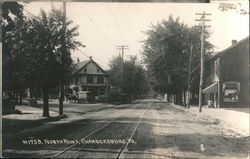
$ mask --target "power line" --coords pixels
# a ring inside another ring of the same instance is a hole
[[[90,21],[96,28],[103,36],[106,40],[108,40],[111,44],[115,46],[114,44],[102,31],[93,20],[87,13],[83,7],[81,7],[83,11]]]
[[[109,7],[110,11],[115,23],[117,28],[118,28],[118,30],[120,33],[124,43],[125,41],[126,43],[126,40],[123,33],[122,32],[120,28],[116,18],[112,11],[112,9],[113,8]]]
[[[120,27],[114,14],[113,13],[112,9],[110,6],[109,8],[114,21],[119,32],[122,38],[124,43],[127,43],[127,40],[126,40],[124,35],[123,32],[122,32]],[[131,50],[128,50],[130,54],[131,54],[130,51]]]
[[[85,53],[79,49],[77,49],[78,51],[88,58],[90,57]]]
[[[89,59],[90,55],[89,57],[86,53],[79,49],[77,49],[78,51]],[[24,8],[25,11],[32,16],[35,17],[35,15],[31,13],[31,12]],[[99,64],[97,65],[99,65],[106,70],[109,70],[103,66]]]
[[[106,70],[108,70],[108,69],[99,63],[97,64],[99,65]]]
[[[78,51],[89,59],[91,57],[89,56],[84,52],[83,51],[78,49]],[[106,70],[109,70],[107,68],[98,63],[98,65],[99,65]]]
[[[32,16],[35,17],[35,15],[26,9],[24,8],[22,9]]]

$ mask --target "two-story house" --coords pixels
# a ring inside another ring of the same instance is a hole
[[[249,104],[249,36],[238,42],[234,40],[232,41],[232,45],[224,50],[215,55],[205,62],[205,89],[203,89],[204,99],[204,104],[212,103],[216,107],[247,107]]]
[[[107,100],[109,91],[109,87],[108,74],[93,60],[91,56],[90,55],[90,59],[88,60],[76,63],[74,70],[70,79],[68,82],[68,89],[71,89],[71,97],[72,95],[76,97],[78,98],[76,99],[83,98],[87,98],[86,95],[88,96],[89,100],[96,101],[100,101]]]

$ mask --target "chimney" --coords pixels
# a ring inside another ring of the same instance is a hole
[[[232,45],[233,45],[237,44],[237,40],[232,40]]]
[[[92,56],[89,56],[89,59],[92,60]]]

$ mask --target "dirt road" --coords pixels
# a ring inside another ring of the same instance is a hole
[[[209,120],[200,119],[188,113],[164,103],[162,103],[157,100],[142,100],[132,104],[127,104],[117,107],[108,107],[100,110],[78,115],[72,116],[61,121],[51,122],[42,125],[43,128],[37,129],[38,127],[30,128],[34,130],[7,138],[3,134],[3,155],[6,157],[42,157],[65,158],[210,158],[223,158],[227,159],[234,158],[247,158],[250,147],[249,140],[244,137],[223,136],[223,134],[226,130],[221,129],[216,120]]]

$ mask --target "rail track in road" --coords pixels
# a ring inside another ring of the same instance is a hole
[[[128,137],[130,138],[127,138],[126,142],[122,147],[116,158],[119,159],[119,158],[123,152],[124,150],[127,146],[129,142],[130,140],[131,142],[131,140],[134,135],[134,134],[138,127],[142,119],[142,118],[147,110],[149,106],[149,105],[148,103],[146,108],[141,115],[134,129],[133,130],[132,134]]]
[[[133,130],[131,134],[127,137],[126,141],[122,146],[119,151],[116,157],[116,158],[120,158],[121,155],[125,149],[128,145],[137,129],[141,121],[143,116],[149,107],[150,105],[149,103],[144,105],[143,104],[142,108],[139,108],[139,110],[143,110],[143,111],[139,117],[139,119],[136,123],[136,125]],[[77,141],[81,141],[89,138],[92,137],[99,132],[116,121],[120,118],[124,116],[130,112],[124,112],[126,113],[122,113],[116,117],[114,119],[110,120],[104,124],[100,127],[94,130],[90,133],[79,140]],[[77,144],[74,144],[60,151],[53,156],[53,158],[57,158],[66,152],[71,150],[73,148],[80,145]],[[142,105],[137,105],[136,109]]]

